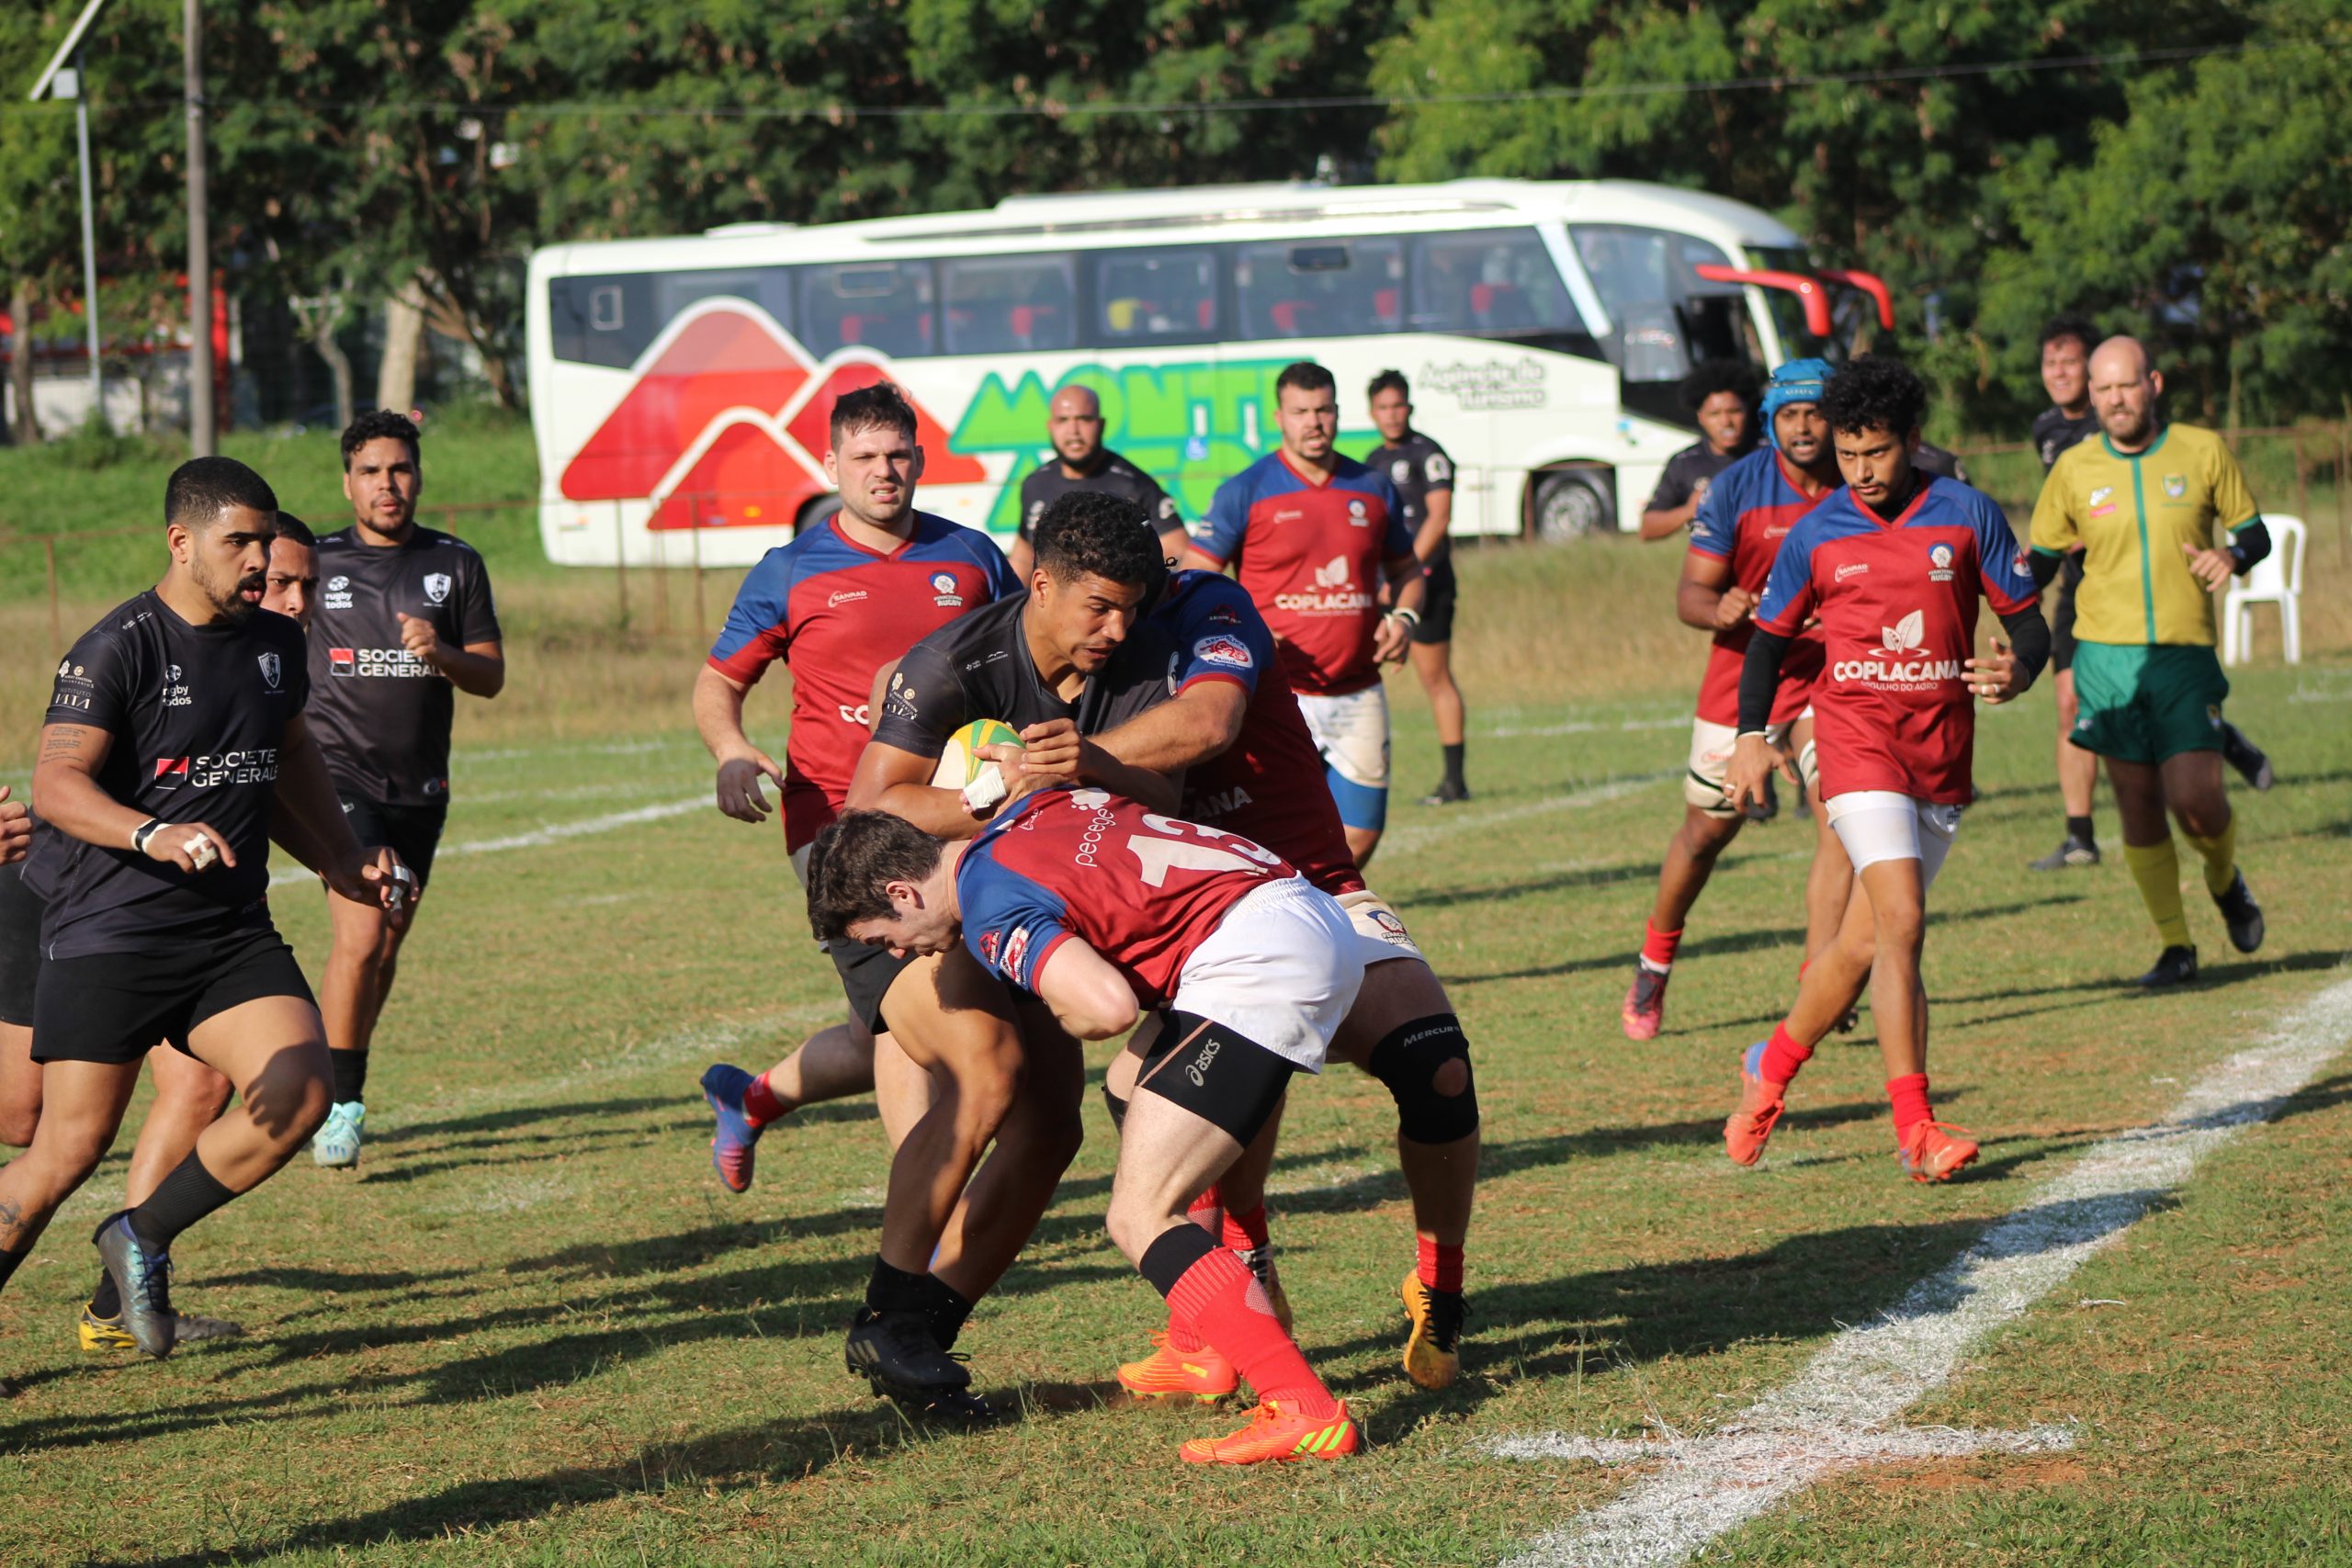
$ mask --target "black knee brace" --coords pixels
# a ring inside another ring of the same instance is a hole
[[[1382,1039],[1370,1055],[1366,1069],[1388,1088],[1398,1107],[1398,1128],[1402,1136],[1414,1142],[1435,1145],[1453,1142],[1476,1131],[1480,1121],[1467,1043],[1455,1015],[1447,1012],[1408,1022]],[[1440,1094],[1433,1086],[1441,1070],[1452,1060],[1462,1063],[1464,1082],[1459,1094]]]

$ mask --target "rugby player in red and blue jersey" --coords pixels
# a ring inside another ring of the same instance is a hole
[[[1183,565],[1222,572],[1230,564],[1280,641],[1281,667],[1317,745],[1355,862],[1366,864],[1385,827],[1389,766],[1389,725],[1380,666],[1404,660],[1427,592],[1402,501],[1385,476],[1335,451],[1338,414],[1334,378],[1320,365],[1298,361],[1281,371],[1274,388],[1282,446],[1220,486]],[[1385,581],[1393,597],[1385,613],[1379,604],[1379,588]]]
[[[1261,1399],[1249,1425],[1229,1437],[1184,1443],[1187,1462],[1236,1464],[1346,1456],[1361,1440],[1347,1408],[1313,1372],[1248,1267],[1186,1215],[1187,1202],[1233,1164],[1272,1114],[1295,1072],[1317,1073],[1363,980],[1363,957],[1345,912],[1275,853],[1237,835],[1163,816],[1100,788],[1060,784],[1019,797],[968,842],[946,842],[887,812],[850,811],[820,837],[810,865],[810,916],[818,934],[922,954],[959,950],[1046,1005],[1072,1036],[1107,1040],[1130,1032],[1147,1009],[1160,1013],[1155,1055],[1146,1065],[1126,1114],[1105,1226],[1115,1245],[1168,1301],[1172,1314],[1233,1362]]]
[[[1723,783],[1736,733],[1738,683],[1751,634],[1750,615],[1787,536],[1797,523],[1842,483],[1817,400],[1832,367],[1820,359],[1800,359],[1781,367],[1761,400],[1769,444],[1736,460],[1716,477],[1696,511],[1677,595],[1677,614],[1685,625],[1712,633],[1713,642],[1699,694],[1684,786],[1684,819],[1666,852],[1635,973],[1620,1011],[1623,1032],[1631,1041],[1653,1040],[1662,1025],[1664,995],[1688,914],[1704,888],[1716,861],[1747,820],[1726,799]],[[1801,632],[1789,649],[1770,720],[1774,734],[1796,758],[1809,795],[1817,788],[1809,703],[1821,660],[1818,636]],[[1834,935],[1850,888],[1850,872],[1835,839],[1815,813],[1816,847],[1806,889],[1806,957]]]
[[[1739,689],[1739,737],[1725,784],[1735,806],[1759,795],[1773,768],[1794,779],[1788,755],[1767,734],[1789,644],[1810,617],[1818,617],[1825,663],[1813,697],[1824,814],[1844,846],[1859,884],[1835,942],[1809,964],[1790,1019],[1744,1055],[1742,1101],[1725,1124],[1725,1151],[1736,1164],[1754,1165],[1783,1109],[1786,1088],[1821,1037],[1869,982],[1903,1169],[1916,1181],[1946,1180],[1977,1156],[1977,1144],[1934,1121],[1928,1102],[1927,1002],[1919,974],[1927,896],[1973,795],[1973,696],[1991,704],[2009,701],[2028,687],[2050,651],[2033,580],[2006,518],[1990,498],[1957,481],[1921,474],[1910,461],[1927,404],[1924,386],[1900,361],[1865,355],[1831,378],[1820,398],[1847,488],[1809,513],[1784,543],[1759,604]],[[1973,655],[1979,594],[1998,615],[2011,641],[1984,659]]]

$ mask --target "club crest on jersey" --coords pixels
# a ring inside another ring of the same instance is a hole
[[[1393,483],[1400,487],[1408,483],[1410,479],[1411,467],[1409,460],[1402,458],[1392,461],[1390,476]]]
[[[2169,499],[2179,500],[2185,496],[2187,488],[2185,475],[2165,475],[2162,481],[2165,493]]]
[[[1197,640],[1193,649],[1194,660],[1200,662],[1244,670],[1253,668],[1253,661],[1247,647],[1236,638],[1223,636],[1212,636]]]
[[[1348,509],[1351,525],[1360,527],[1368,525],[1368,511],[1363,502],[1360,499],[1351,499],[1348,504]]]
[[[956,581],[953,575],[944,571],[934,574],[929,581],[934,592],[934,604],[943,607],[960,607],[964,602],[962,596],[956,592]]]
[[[1951,568],[1954,554],[1947,544],[1939,543],[1929,547],[1928,558],[1931,569],[1929,574],[1930,581],[1941,582],[1951,581],[1954,575]]]
[[[453,585],[453,579],[448,573],[428,573],[423,580],[423,590],[429,601],[436,605],[445,602]]]
[[[282,674],[280,655],[273,650],[257,655],[257,661],[265,682],[271,691],[280,690]]]

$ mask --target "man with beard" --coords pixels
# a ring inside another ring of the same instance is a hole
[[[1174,501],[1140,468],[1102,444],[1105,423],[1096,391],[1075,384],[1059,389],[1049,403],[1047,434],[1056,457],[1030,472],[1021,482],[1018,532],[1007,553],[1016,577],[1025,583],[1034,569],[1034,531],[1053,502],[1073,491],[1095,491],[1120,497],[1142,508],[1160,541],[1165,558],[1181,558],[1188,541]]]

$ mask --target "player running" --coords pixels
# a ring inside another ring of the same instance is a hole
[[[1181,558],[1189,541],[1175,502],[1146,471],[1102,445],[1104,423],[1098,393],[1083,386],[1067,386],[1057,392],[1049,403],[1047,433],[1056,458],[1035,468],[1022,479],[1018,531],[1007,552],[1016,579],[1026,583],[1034,567],[1034,530],[1049,507],[1063,495],[1078,491],[1095,491],[1117,496],[1141,506],[1159,537],[1166,560]]]
[[[1280,640],[1282,671],[1313,734],[1356,863],[1366,865],[1385,828],[1389,771],[1389,723],[1380,665],[1402,660],[1421,616],[1426,589],[1399,496],[1386,478],[1334,450],[1338,419],[1335,382],[1329,369],[1304,360],[1283,369],[1274,388],[1282,446],[1220,486],[1183,565],[1222,572],[1229,563]],[[1392,607],[1383,613],[1375,590],[1385,580],[1393,593]]]
[[[1909,460],[1927,400],[1917,376],[1887,356],[1861,355],[1833,376],[1820,396],[1847,488],[1812,510],[1785,541],[1758,607],[1739,688],[1739,739],[1726,778],[1734,806],[1760,794],[1769,771],[1794,777],[1789,758],[1767,732],[1789,645],[1809,618],[1818,616],[1825,660],[1814,699],[1824,814],[1847,852],[1859,884],[1835,943],[1815,956],[1800,981],[1798,1008],[1770,1040],[1750,1047],[1742,1060],[1742,1100],[1724,1127],[1726,1154],[1743,1167],[1755,1164],[1783,1109],[1788,1086],[1817,1041],[1868,981],[1903,1168],[1915,1181],[1945,1181],[1975,1158],[1979,1145],[1933,1119],[1928,1098],[1927,998],[1920,977],[1926,895],[1945,860],[1972,788],[1973,694],[1990,704],[2010,700],[2028,687],[2048,654],[2034,586],[2001,510],[1987,497],[1952,480],[1918,474]],[[1988,658],[1973,658],[1979,593],[1994,607],[2011,640]]]
[[[448,764],[456,692],[491,699],[503,688],[505,666],[488,572],[470,545],[413,521],[422,488],[420,432],[402,415],[379,410],[357,416],[342,435],[343,489],[355,512],[352,525],[318,541],[315,563],[325,582],[311,609],[308,649],[312,724],[353,832],[361,841],[392,846],[423,886],[428,882],[449,806]],[[365,1091],[374,1032],[393,986],[413,909],[393,921],[375,904],[329,889],[331,942],[320,998],[331,1048],[334,1103],[311,1148],[317,1166],[348,1169],[359,1162],[366,1116]]]
[[[2164,945],[2156,963],[2138,982],[2152,988],[2194,980],[2198,956],[2183,906],[2168,809],[2203,861],[2205,883],[2237,952],[2253,953],[2264,941],[2264,919],[2235,863],[2235,824],[2222,779],[2222,704],[2230,689],[2215,653],[2216,617],[2211,592],[2268,555],[2271,541],[2240,468],[2217,434],[2199,427],[2162,422],[2156,411],[2164,382],[2137,339],[2116,336],[2090,355],[2089,395],[2105,434],[2064,451],[2044,483],[2031,525],[2033,575],[2045,582],[2077,547],[2082,552],[2074,671],[2079,711],[2070,733],[2072,745],[2104,757],[2122,822],[2126,861]],[[2212,547],[2217,523],[2228,536],[2226,548]]]
[[[1738,834],[1747,818],[1725,795],[1725,771],[1736,739],[1741,673],[1752,634],[1751,615],[1790,530],[1842,483],[1829,431],[1817,405],[1832,367],[1818,358],[1788,361],[1771,378],[1761,402],[1769,442],[1723,471],[1698,509],[1677,593],[1677,614],[1684,624],[1713,636],[1692,727],[1682,824],[1668,847],[1631,986],[1620,1009],[1623,1031],[1630,1041],[1654,1040],[1662,1026],[1664,997],[1689,912],[1703,890],[1719,856]],[[1822,664],[1819,636],[1803,630],[1791,642],[1769,726],[1774,745],[1793,755],[1809,800],[1820,799],[1809,701]],[[1816,844],[1805,892],[1807,960],[1835,933],[1850,889],[1852,874],[1835,835],[1815,811]]]
[[[1248,1268],[1185,1215],[1189,1201],[1229,1168],[1272,1114],[1295,1072],[1317,1073],[1363,977],[1359,944],[1343,910],[1276,854],[1240,837],[1150,812],[1102,788],[1056,784],[1019,799],[967,842],[943,841],[888,812],[850,812],[821,838],[812,869],[811,918],[820,934],[916,953],[940,953],[957,943],[992,972],[1041,998],[1072,1036],[1100,1040],[1127,1033],[1148,1009],[1162,1011],[1155,1056],[1146,1065],[1126,1114],[1105,1226],[1114,1244],[1169,1303],[1171,1314],[1232,1362],[1261,1399],[1247,1427],[1226,1438],[1187,1440],[1181,1451],[1186,1462],[1236,1464],[1345,1457],[1361,1444],[1349,1411],[1313,1371]]]
[[[1244,836],[1283,855],[1314,886],[1338,899],[1359,940],[1366,976],[1331,1051],[1379,1078],[1396,1104],[1396,1149],[1414,1210],[1417,1258],[1400,1288],[1410,1327],[1403,1366],[1418,1385],[1442,1389],[1458,1377],[1466,1235],[1476,1194],[1480,1119],[1467,1041],[1449,998],[1394,911],[1364,885],[1329,793],[1314,786],[1320,764],[1295,698],[1278,676],[1274,637],[1242,589],[1217,574],[1189,570],[1173,576],[1151,619],[1173,641],[1176,697],[1101,738],[1101,746],[1132,764],[1185,777],[1187,818]],[[1194,1220],[1246,1258],[1282,1318],[1288,1313],[1272,1269],[1263,1191],[1278,1116],[1193,1208]],[[1173,1316],[1154,1354],[1118,1370],[1121,1384],[1137,1394],[1215,1396],[1232,1391],[1238,1374]],[[1150,1042],[1141,1031],[1106,1072],[1104,1096],[1117,1122]]]
[[[1640,538],[1648,542],[1679,536],[1690,528],[1716,476],[1756,448],[1758,437],[1758,372],[1754,366],[1740,360],[1712,360],[1692,368],[1679,389],[1684,406],[1691,411],[1702,439],[1668,457],[1657,486],[1639,520]]]
[[[362,851],[336,803],[327,765],[302,716],[309,688],[299,627],[260,609],[277,504],[269,487],[248,467],[216,457],[182,465],[166,485],[168,566],[158,585],[111,611],[75,643],[57,671],[32,783],[39,829],[26,877],[44,906],[30,1056],[42,1067],[41,1111],[28,1152],[0,1169],[0,1282],[18,1265],[60,1203],[85,1182],[114,1138],[142,1060],[160,1038],[233,1083],[241,1103],[204,1126],[188,1151],[141,1201],[105,1219],[93,1237],[119,1299],[120,1328],[149,1357],[170,1355],[180,1325],[169,1301],[170,1245],[180,1233],[281,1168],[327,1113],[330,1079],[323,1025],[290,950],[273,928],[266,900],[271,815],[284,816],[339,897],[396,911],[413,884],[394,851]]]
[[[1425,578],[1425,599],[1410,642],[1409,660],[1430,701],[1444,767],[1440,784],[1419,801],[1430,807],[1469,800],[1464,774],[1465,708],[1451,667],[1451,636],[1458,586],[1449,547],[1454,468],[1442,446],[1411,425],[1412,407],[1407,378],[1391,368],[1376,376],[1369,385],[1370,413],[1384,443],[1365,456],[1365,466],[1386,474],[1403,502],[1405,520]]]

